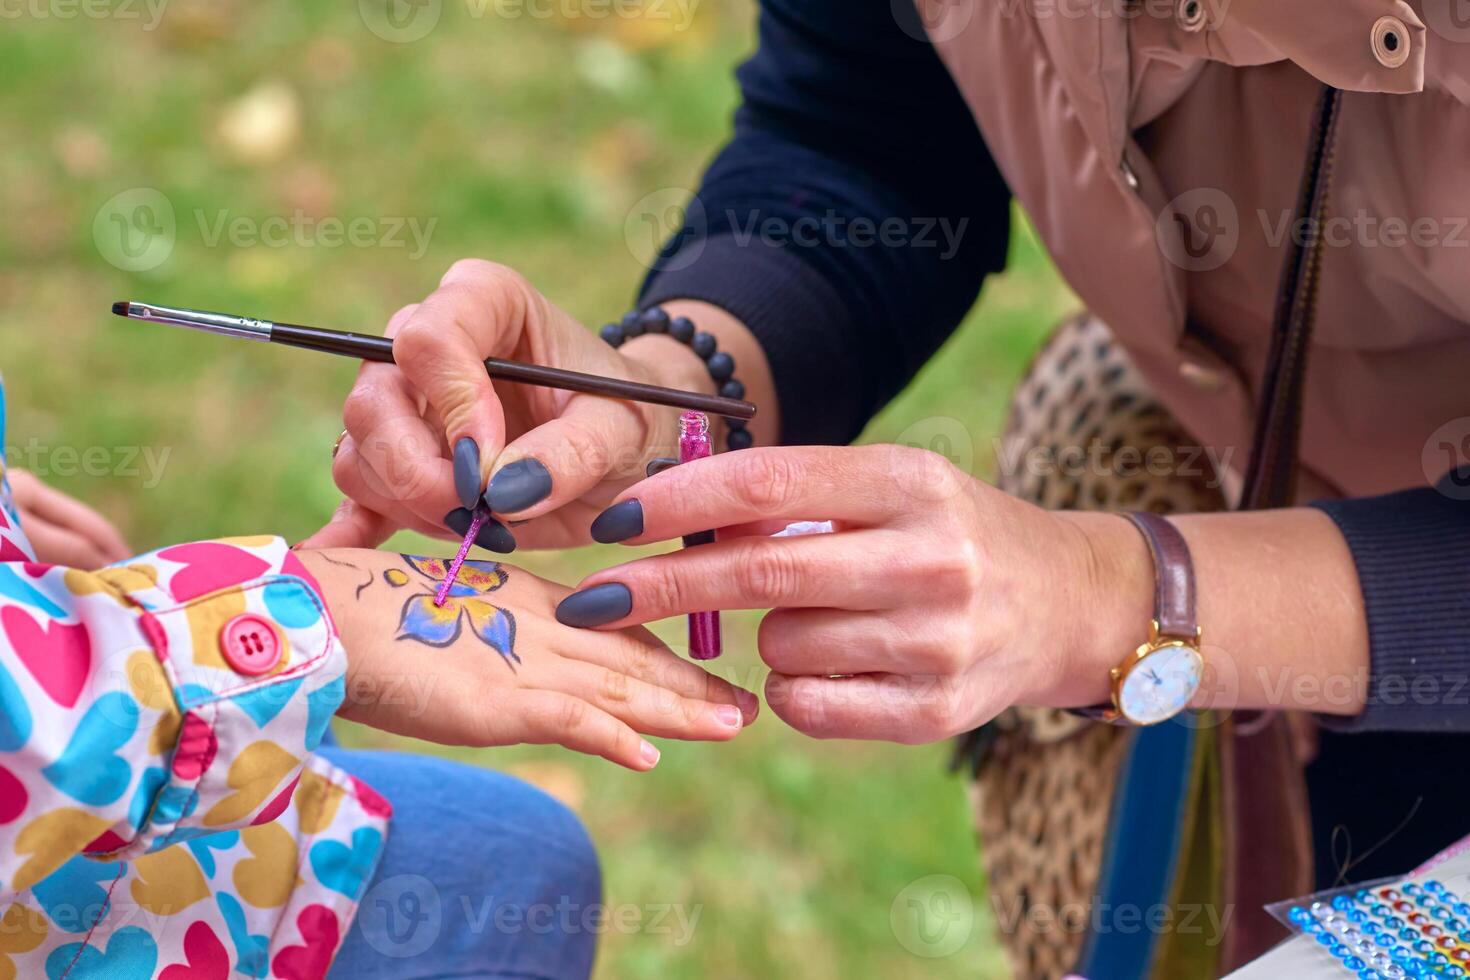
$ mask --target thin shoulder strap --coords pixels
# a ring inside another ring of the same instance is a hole
[[[1327,210],[1332,171],[1334,135],[1339,114],[1340,91],[1327,85],[1315,106],[1308,152],[1304,166],[1292,228],[1303,228],[1303,234],[1288,236],[1288,251],[1279,286],[1269,353],[1256,414],[1252,450],[1239,509],[1250,510],[1287,506],[1294,502],[1300,440],[1303,394],[1321,263],[1320,236]]]

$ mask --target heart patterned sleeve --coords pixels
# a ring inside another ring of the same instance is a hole
[[[6,487],[0,493],[0,977],[118,976],[321,977],[329,966],[378,861],[391,809],[373,790],[312,754],[344,696],[346,657],[318,587],[282,539],[271,537],[222,539],[167,547],[96,572],[37,564]]]

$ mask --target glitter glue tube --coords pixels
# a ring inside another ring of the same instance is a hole
[[[691,659],[703,661],[718,658],[722,653],[720,614],[717,610],[691,613],[688,618],[689,648]],[[684,463],[712,455],[708,417],[702,413],[690,411],[680,416],[679,463]],[[714,542],[715,532],[711,530],[684,537],[683,541],[685,548]]]
[[[491,517],[490,512],[483,506],[475,509],[463,541],[446,574],[439,588],[434,601],[435,607],[444,607],[451,590],[454,586],[471,547],[475,542],[480,530]]]

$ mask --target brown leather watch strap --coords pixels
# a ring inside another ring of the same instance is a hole
[[[1192,558],[1186,541],[1176,527],[1162,516],[1147,511],[1124,514],[1143,535],[1149,547],[1155,570],[1154,620],[1158,623],[1158,637],[1193,641],[1197,639],[1196,589]],[[1072,713],[1092,719],[1119,725],[1129,724],[1114,703],[1108,703],[1068,709]]]
[[[1197,634],[1196,589],[1192,559],[1185,539],[1171,522],[1156,513],[1137,512],[1125,515],[1140,531],[1148,543],[1155,569],[1155,592],[1154,617],[1158,624],[1160,635],[1193,640]]]

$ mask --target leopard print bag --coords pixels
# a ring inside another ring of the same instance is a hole
[[[1227,495],[1245,510],[1284,506],[1295,500],[1305,380],[1323,255],[1316,236],[1288,242],[1256,413],[1251,460],[1239,487],[1223,492],[1223,475],[1174,465],[1161,475],[1126,471],[1117,452],[1124,447],[1175,452],[1192,442],[1161,406],[1100,321],[1085,315],[1065,323],[1033,363],[1013,402],[1003,459],[1026,460],[1026,451],[1059,454],[1069,447],[1099,445],[1101,463],[1033,472],[1019,466],[998,481],[1003,489],[1045,507],[1059,509],[1149,510],[1160,513],[1225,509]],[[1085,928],[1038,928],[1066,908],[1090,908],[1098,886],[1117,780],[1129,742],[1129,731],[1072,718],[1060,711],[1017,708],[961,740],[957,759],[975,771],[976,814],[997,917],[1018,914],[1001,933],[1013,967],[1021,977],[1058,978],[1073,969],[1084,949]],[[1185,862],[1191,873],[1212,862],[1220,877],[1203,885],[1215,899],[1238,911],[1219,956],[1225,969],[1263,953],[1280,933],[1262,907],[1266,900],[1308,891],[1313,880],[1302,745],[1310,740],[1310,719],[1266,712],[1244,725],[1225,720],[1205,753],[1213,763],[1218,797],[1200,796],[1205,807],[1184,847],[1212,851],[1217,860]],[[1315,108],[1294,214],[1322,223],[1328,212],[1341,92],[1325,85]],[[1025,914],[1040,905],[1050,906],[1051,918]],[[1176,966],[1191,957],[1181,946]]]
[[[1055,709],[1016,707],[962,740],[957,759],[976,775],[971,792],[990,898],[1015,976],[1057,979],[1077,964],[1086,934],[1081,924],[1055,920],[1057,910],[1089,909],[1095,900],[1113,794],[1129,730],[1095,722]],[[1183,447],[1195,444],[1164,410],[1104,323],[1084,313],[1063,323],[1033,361],[1013,400],[1000,458],[1019,462],[996,481],[1000,489],[1048,509],[1174,512],[1222,511],[1226,505],[1220,478],[1202,457],[1195,465],[1170,466],[1168,476],[1153,475],[1140,463],[1127,466],[1117,452],[1130,446],[1128,460],[1149,459],[1151,450],[1183,460]],[[1079,446],[1092,451],[1070,464],[1068,454]]]

